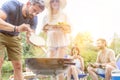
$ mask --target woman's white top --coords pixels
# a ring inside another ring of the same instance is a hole
[[[68,46],[70,42],[69,38],[69,34],[65,34],[62,30],[58,28],[59,29],[53,29],[49,28],[47,32],[47,46],[50,47],[63,47]],[[66,16],[62,13],[58,14],[60,15],[56,14],[58,15],[54,15],[53,14],[52,19],[50,22],[48,18],[50,17],[46,16],[45,16],[43,20],[43,24],[46,25],[47,24],[51,25],[55,25],[60,22],[63,22],[67,23],[67,21]]]
[[[72,62],[74,62],[76,67],[80,69],[81,67],[81,63],[79,59],[74,59],[74,61]]]

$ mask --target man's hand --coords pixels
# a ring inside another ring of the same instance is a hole
[[[101,64],[97,63],[92,64],[97,68],[101,66],[99,65]]]
[[[96,63],[92,64],[94,63],[89,63],[89,66],[96,68],[100,67],[99,66],[99,63]]]
[[[29,24],[23,24],[17,27],[17,29],[18,32],[23,32],[27,31],[28,32],[32,32],[32,29],[31,29]]]

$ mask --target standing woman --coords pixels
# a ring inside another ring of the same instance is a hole
[[[47,41],[48,53],[49,53],[48,57],[51,57],[64,58],[65,54],[66,47],[69,45],[68,37],[68,33],[70,33],[70,29],[71,30],[69,25],[68,24],[67,16],[62,12],[62,10],[65,6],[66,4],[66,0],[46,0],[46,6],[48,10],[48,14],[44,17],[43,22],[43,30],[46,32],[47,36]]]
[[[67,17],[62,11],[63,7],[64,8],[66,4],[66,0],[45,0],[45,5],[48,11],[48,14],[44,17],[43,22],[43,31],[46,32],[47,36],[47,41],[48,53],[48,57],[53,58],[64,58],[64,57],[66,53],[66,49],[69,44],[68,34],[69,35],[71,29],[69,24],[68,23]]]

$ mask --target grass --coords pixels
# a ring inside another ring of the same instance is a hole
[[[12,76],[12,73],[2,73],[2,79],[4,80],[8,80],[11,74]]]

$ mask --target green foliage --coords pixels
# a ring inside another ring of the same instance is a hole
[[[111,48],[115,51],[116,55],[120,54],[120,36],[118,34],[114,33],[114,36],[113,36],[111,44],[110,43],[110,48]]]
[[[87,67],[88,63],[92,63],[96,61],[97,52],[90,50],[86,50],[88,51],[85,51],[81,54],[84,59],[84,62]]]
[[[89,64],[90,63],[94,63],[96,60],[97,52],[94,50],[85,50],[81,52],[81,56],[83,57],[84,61],[85,71],[87,71],[87,67]]]
[[[34,49],[33,45],[24,43],[23,48],[23,58],[32,57],[34,56]]]
[[[75,38],[74,40],[73,38],[73,44],[77,45],[78,46],[80,50],[86,49],[88,47],[92,45],[93,41],[91,36],[90,33],[84,32],[86,33],[78,33]]]
[[[25,33],[21,33],[22,41],[23,53],[23,58],[29,57],[33,57],[34,56],[33,52],[34,54],[34,48],[32,44],[31,46],[31,44],[27,42],[26,35]]]
[[[2,80],[8,80],[9,78],[13,73],[7,72],[9,73],[2,73]]]
[[[38,35],[44,38],[46,41],[47,37],[47,36],[45,32],[42,32]]]
[[[11,72],[13,69],[13,67],[10,61],[4,61],[4,64],[2,66],[2,72]]]

